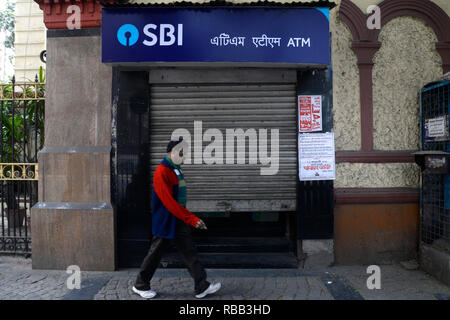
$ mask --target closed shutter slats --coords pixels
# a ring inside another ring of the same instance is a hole
[[[248,164],[249,154],[247,138],[246,140],[245,165],[241,164],[183,164],[182,168],[187,183],[188,207],[192,212],[229,210],[235,211],[294,211],[296,202],[297,158],[297,143],[296,130],[297,120],[295,90],[295,84],[218,84],[172,85],[151,85],[151,138],[150,157],[152,175],[157,166],[165,155],[165,149],[172,132],[179,128],[188,129],[191,135],[191,161],[193,163],[194,121],[202,121],[202,133],[211,128],[219,129],[223,135],[223,145],[224,163],[226,159],[226,129],[255,129],[259,139],[259,129],[267,129],[268,133],[267,157],[271,155],[270,129],[279,129],[279,167],[277,175],[261,175],[261,167],[267,168],[271,165]],[[210,142],[202,141],[202,152]],[[242,155],[235,151],[235,158]]]

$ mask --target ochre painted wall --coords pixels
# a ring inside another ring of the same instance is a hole
[[[419,150],[419,92],[426,83],[439,79],[442,74],[442,60],[435,48],[437,38],[432,29],[422,20],[414,17],[402,16],[392,20],[383,27],[378,38],[382,45],[373,60],[374,64],[372,78],[373,83],[374,149],[381,151]],[[396,262],[416,258],[419,233],[419,203],[376,203],[358,204],[356,199],[354,204],[336,204],[334,212],[334,234],[335,264],[379,264]],[[352,34],[345,24],[336,17],[339,7],[335,7],[331,12],[330,21],[332,37],[333,89],[334,126],[336,151],[355,151],[361,148],[359,69],[356,56],[351,48]],[[414,163],[337,163],[335,188],[420,188],[420,170]],[[382,3],[375,0],[353,0],[365,14],[369,5]],[[437,4],[450,16],[450,0],[432,0]]]
[[[402,187],[415,188],[419,188],[420,171],[419,167],[414,163],[341,163],[336,165],[336,178],[334,186],[336,188],[397,188]]]
[[[435,45],[438,40],[433,30],[420,19],[413,17],[399,17],[392,20],[383,27],[379,36],[382,45],[374,58],[373,79],[374,149],[379,150],[418,150],[420,146],[420,130],[419,123],[420,107],[419,94],[424,85],[432,81],[438,80],[443,73],[441,57],[435,49]]]
[[[359,150],[361,146],[360,109],[359,72],[357,64],[357,59],[355,54],[351,48],[352,36],[350,31],[347,27],[344,22],[336,18],[338,8],[334,8],[330,14],[330,24],[332,48],[333,88],[333,109],[335,142],[335,147],[337,151],[346,150]]]
[[[419,91],[426,83],[437,80],[442,74],[442,60],[435,48],[437,38],[432,29],[421,19],[405,16],[396,18],[383,27],[379,36],[382,46],[373,59],[374,63],[372,80],[373,85],[374,149],[384,151],[419,150]],[[351,48],[352,38],[350,30],[337,16],[339,5],[331,10],[330,21],[332,36],[333,91],[333,114],[336,151],[358,151],[361,146],[361,137],[359,72],[356,55]],[[337,165],[335,187],[419,187],[419,168],[413,164],[370,164],[345,163]],[[380,4],[381,1],[357,0],[354,1],[364,13],[369,4]],[[450,1],[434,1],[448,13],[450,13]]]
[[[416,258],[417,247],[418,243],[418,229],[419,223],[418,204],[367,204],[363,205],[339,205],[335,207],[334,216],[334,235],[335,263],[347,265],[351,264],[377,264],[390,263],[408,260]]]

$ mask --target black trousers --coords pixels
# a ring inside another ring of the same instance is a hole
[[[195,294],[203,292],[210,284],[206,279],[207,277],[206,272],[198,260],[197,250],[194,244],[191,233],[191,227],[177,218],[176,229],[176,239],[164,239],[153,236],[150,248],[140,268],[135,284],[136,289],[145,291],[150,289],[150,282],[159,264],[164,253],[171,243],[175,244],[176,248],[180,252],[184,262],[190,274],[194,280],[195,286]]]

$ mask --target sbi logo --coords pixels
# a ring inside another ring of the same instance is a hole
[[[139,36],[139,32],[137,28],[134,25],[130,24],[124,24],[118,29],[117,34],[117,38],[120,43],[124,46],[131,46],[135,44],[138,40]]]
[[[175,41],[179,47],[183,45],[183,24],[179,24],[175,27],[174,25],[170,24],[162,24],[158,25],[152,24],[146,24],[143,29],[143,34],[146,38],[141,42],[146,46],[153,46],[158,44],[158,41],[160,46],[170,46],[175,44]],[[117,38],[120,44],[127,47],[134,46],[132,45],[136,44],[140,37],[140,33],[137,27],[131,24],[124,24],[118,29],[117,34]],[[160,31],[158,33],[158,26]]]

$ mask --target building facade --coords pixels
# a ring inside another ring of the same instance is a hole
[[[285,237],[292,245],[292,250],[301,266],[386,263],[417,258],[419,238],[419,203],[420,171],[414,162],[413,152],[419,150],[419,92],[423,86],[450,71],[450,5],[446,0],[324,1],[302,0],[261,2],[232,0],[219,2],[190,1],[192,8],[276,9],[317,8],[329,9],[330,63],[280,64],[270,62],[204,63],[196,65],[163,61],[158,63],[105,61],[105,27],[102,23],[102,13],[133,9],[134,13],[156,7],[168,10],[182,10],[174,1],[79,1],[81,29],[67,30],[69,2],[35,0],[43,11],[47,34],[46,142],[39,159],[39,201],[32,212],[33,268],[62,268],[75,264],[83,270],[112,270],[122,266],[137,265],[149,244],[151,173],[164,155],[164,146],[174,129],[184,128],[194,136],[196,120],[203,120],[202,133],[208,129],[219,129],[222,133],[228,128],[280,129],[279,174],[271,176],[255,175],[250,168],[237,165],[231,168],[205,166],[203,162],[187,164],[185,168],[189,193],[188,208],[205,217],[217,235],[230,238],[255,237],[268,241],[274,237]],[[322,103],[322,132],[333,132],[335,149],[335,181],[299,181],[298,155],[297,100],[298,95],[320,96]],[[372,3],[380,7],[380,29],[369,29],[367,9]],[[225,110],[227,103],[236,109]],[[129,33],[125,41],[132,41]]]
[[[45,69],[45,64],[41,59],[41,52],[45,50],[46,46],[46,28],[43,19],[43,13],[40,9],[37,3],[32,0],[17,0],[15,14],[15,54],[14,71],[16,80],[21,82],[34,81],[35,77],[38,73],[41,66]]]

